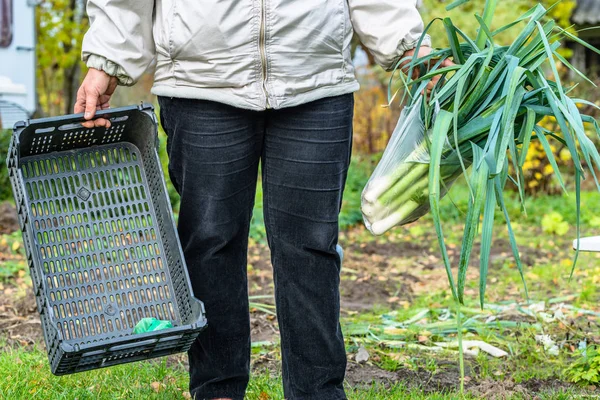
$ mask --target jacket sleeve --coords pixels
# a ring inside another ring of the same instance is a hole
[[[90,27],[84,37],[82,45],[82,59],[88,67],[105,71],[109,75],[117,77],[120,84],[129,86],[137,82],[152,63],[155,56],[155,48],[152,30],[153,24],[154,0],[88,0],[87,5]]]
[[[352,24],[361,41],[368,49],[374,57],[376,62],[387,70],[393,68],[396,61],[401,58],[404,52],[415,48],[424,29],[424,25],[416,5],[416,0],[348,0]],[[427,35],[421,44],[425,46],[431,46],[431,38]]]

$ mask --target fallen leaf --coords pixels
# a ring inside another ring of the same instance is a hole
[[[186,391],[187,392],[183,392],[182,394],[183,398],[188,400],[193,398],[191,396],[191,394],[190,393]]]
[[[259,400],[268,400],[272,398],[267,394],[267,393],[263,391],[264,392],[261,392],[259,396]]]
[[[369,355],[368,351],[362,346],[360,346],[355,357],[355,361],[359,363],[363,363],[368,361],[370,356]]]
[[[152,382],[150,385],[154,392],[159,393],[161,389],[163,385],[162,386],[160,382]]]
[[[384,333],[388,335],[402,335],[406,333],[406,329],[393,327],[385,327],[384,329]]]

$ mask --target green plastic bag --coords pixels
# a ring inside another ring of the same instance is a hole
[[[136,325],[133,330],[133,334],[136,334],[148,332],[161,330],[171,328],[173,327],[171,321],[159,320],[155,318],[142,318]]]

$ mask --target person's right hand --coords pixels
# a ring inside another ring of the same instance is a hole
[[[103,127],[109,128],[111,125],[110,120],[101,118],[91,121],[94,116],[96,111],[109,108],[109,101],[117,86],[118,81],[116,77],[113,77],[100,70],[90,68],[77,93],[77,99],[74,108],[74,113],[80,113],[84,112],[84,117],[87,121],[81,124],[86,128]]]

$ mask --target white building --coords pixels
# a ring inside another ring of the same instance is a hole
[[[573,13],[572,20],[576,25],[576,29],[580,30],[578,36],[597,48],[600,48],[600,29],[585,29],[587,28],[598,27],[600,24],[600,0],[577,0],[577,7]],[[571,60],[572,64],[589,75],[594,76],[600,75],[600,55],[591,50],[577,44],[573,44],[573,56]]]
[[[0,0],[0,128],[11,128],[15,122],[30,117],[36,109],[36,93],[35,76],[36,72],[35,51],[35,6],[38,0]]]

